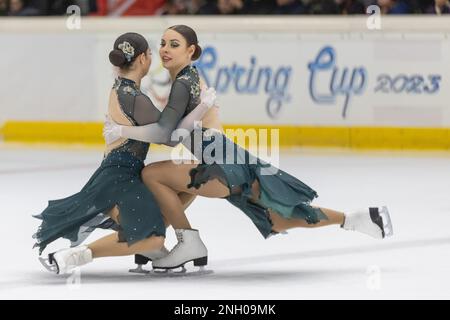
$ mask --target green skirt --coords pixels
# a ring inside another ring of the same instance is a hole
[[[329,219],[321,210],[310,205],[311,201],[319,195],[314,190],[295,177],[269,164],[254,156],[219,132],[215,132],[202,139],[201,151],[199,146],[192,146],[196,156],[201,153],[202,162],[190,172],[191,182],[188,186],[198,188],[209,180],[217,179],[229,188],[231,194],[226,199],[250,218],[265,239],[276,232],[272,230],[272,223],[268,209],[275,211],[285,218],[292,219],[304,219],[307,223],[312,224]],[[251,201],[252,195],[252,186],[255,181],[259,181],[260,189],[260,196],[258,202]],[[203,128],[204,137],[207,129]]]
[[[128,152],[122,151],[112,151],[104,159],[101,164],[80,192],[63,199],[49,201],[48,207],[41,213],[33,217],[43,220],[38,230],[33,236],[36,240],[35,247],[39,247],[40,255],[48,244],[61,237],[70,240],[73,246],[78,245],[96,228],[112,229],[121,231],[121,237],[130,245],[151,236],[165,236],[165,225],[158,205],[153,195],[142,182],[140,175],[145,163]],[[117,204],[119,212],[120,227],[106,214]]]

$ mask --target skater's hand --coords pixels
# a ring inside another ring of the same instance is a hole
[[[113,143],[121,138],[121,130],[122,126],[113,121],[113,119],[108,115],[106,115],[105,122],[104,121],[103,135],[105,140],[108,145]]]
[[[208,108],[208,109],[214,106],[216,106],[216,101],[217,97],[216,96],[216,92],[214,88],[212,87],[209,88],[205,87],[203,88],[202,88],[200,96],[201,99],[201,103],[206,105]]]

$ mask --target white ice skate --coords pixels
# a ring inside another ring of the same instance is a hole
[[[39,260],[48,271],[54,272],[58,274],[66,274],[71,272],[75,268],[86,264],[93,261],[92,255],[92,251],[86,246],[77,247],[62,249],[56,252],[49,254],[47,259],[40,257],[39,256]]]
[[[206,274],[213,273],[209,270],[205,270],[205,266],[207,265],[207,249],[206,247],[200,238],[198,230],[192,229],[177,229],[175,230],[178,242],[176,246],[172,249],[168,255],[160,259],[154,260],[152,264],[153,268],[152,275],[175,276],[180,276]],[[193,261],[194,265],[200,267],[198,271],[192,272],[188,272],[184,266],[187,262]],[[181,268],[181,271],[172,271],[177,268]]]
[[[137,266],[135,269],[131,269],[128,271],[132,273],[147,274],[151,272],[148,270],[143,269],[143,265],[146,265],[149,261],[153,261],[159,259],[160,259],[168,255],[169,252],[166,247],[164,247],[159,250],[149,252],[140,254],[137,254],[134,256]]]
[[[367,234],[375,238],[382,239],[393,235],[393,229],[391,219],[387,207],[384,206],[380,208],[376,207],[372,208],[362,209],[352,213],[345,215],[345,219],[344,224],[340,226],[345,230],[349,230],[358,231]]]

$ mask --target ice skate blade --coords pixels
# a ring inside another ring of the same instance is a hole
[[[383,222],[383,226],[385,237],[389,237],[393,235],[393,227],[391,219],[387,206],[384,206],[380,208],[379,213],[381,217]]]
[[[208,257],[206,256],[198,258],[197,258],[185,261],[177,265],[171,266],[155,266],[155,263],[153,263],[153,269],[156,270],[173,270],[178,268],[182,268],[185,269],[185,267],[184,267],[186,263],[193,262],[194,266],[199,268],[204,267],[206,266],[208,261]]]
[[[57,264],[54,264],[50,263],[50,259],[48,258],[38,257],[39,261],[44,267],[44,268],[50,272],[54,273],[58,273],[58,269],[56,265]]]
[[[149,274],[150,276],[155,277],[191,277],[208,275],[214,273],[213,270],[207,270],[203,267],[200,267],[198,270],[194,271],[187,271],[183,266],[181,270],[182,271],[173,271],[173,269],[153,269]]]
[[[151,271],[144,269],[143,269],[142,265],[138,265],[135,269],[129,269],[130,274],[131,273],[142,274],[147,274],[151,272]]]

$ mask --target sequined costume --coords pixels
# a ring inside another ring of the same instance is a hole
[[[222,132],[212,129],[202,128],[202,142],[197,142],[191,134],[191,150],[196,156],[200,155],[201,163],[195,168],[190,171],[191,182],[188,187],[200,188],[205,183],[213,179],[217,179],[229,189],[230,195],[225,199],[246,214],[250,218],[264,238],[276,233],[272,228],[273,224],[270,218],[269,208],[278,213],[285,218],[293,218],[302,219],[310,224],[329,219],[320,209],[311,207],[310,202],[319,195],[314,190],[293,176],[256,157],[229,139]],[[260,184],[260,195],[257,202],[252,201],[252,186],[256,180]]]
[[[47,209],[34,217],[43,220],[38,230],[33,236],[37,241],[35,245],[42,252],[48,244],[61,237],[70,240],[73,247],[79,244],[96,228],[112,229],[119,231],[119,238],[130,245],[150,236],[165,236],[165,227],[160,210],[153,195],[143,183],[140,176],[149,147],[149,143],[130,139],[126,141],[105,155],[101,164],[81,191],[67,198],[49,201]],[[161,113],[153,104],[150,99],[141,92],[134,81],[124,78],[118,78],[113,88],[116,90],[120,106],[123,112],[134,126],[150,125],[154,140],[163,142],[168,141],[171,133],[183,117],[183,121],[189,117],[191,122],[201,119],[206,111],[193,110],[200,102],[200,91],[197,78],[196,85],[192,85],[185,77],[186,71],[190,70],[190,66],[181,71],[172,85],[171,91],[167,106]],[[120,212],[120,226],[115,223],[107,214],[116,204]],[[192,126],[190,122],[186,127]]]

